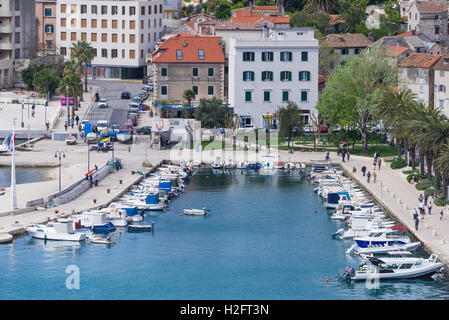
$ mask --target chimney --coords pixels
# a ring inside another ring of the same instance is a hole
[[[198,32],[198,23],[196,20],[194,23],[194,33],[197,34]]]

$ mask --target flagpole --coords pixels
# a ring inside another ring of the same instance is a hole
[[[11,140],[10,142],[12,150],[12,154],[11,173],[11,209],[13,210],[17,209],[16,185],[15,164],[15,118],[13,121],[13,128]]]

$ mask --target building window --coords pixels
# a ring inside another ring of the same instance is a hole
[[[159,12],[161,15],[163,11],[163,7],[161,3],[159,6]]]
[[[444,92],[445,94],[446,90],[446,86],[444,85],[438,85],[438,92]]]
[[[107,28],[107,20],[106,19],[102,19],[101,22],[101,27],[105,29]]]
[[[87,41],[87,33],[83,32],[81,34],[81,40],[83,41]]]
[[[97,5],[91,5],[91,14],[97,14]]]
[[[61,32],[60,37],[61,35],[61,41],[66,41],[66,32]]]
[[[95,33],[91,33],[91,42],[96,42],[97,40],[97,34]]]
[[[183,60],[183,56],[182,51],[181,49],[177,49],[176,52],[176,59],[179,60]]]
[[[154,5],[154,14],[157,14],[157,5]]]
[[[424,79],[424,71],[423,70],[419,70],[419,77],[420,79]]]
[[[48,33],[54,33],[54,25],[50,24],[46,24],[45,27],[45,32]]]
[[[143,5],[141,8],[141,15],[145,15],[145,8]]]
[[[71,32],[71,41],[76,41],[76,32]]]
[[[66,4],[61,4],[60,9],[61,13],[66,13]]]
[[[80,13],[82,14],[86,14],[87,12],[87,5],[81,5],[80,9]]]
[[[50,8],[45,8],[44,13],[45,17],[51,17],[52,15],[52,9]]]
[[[252,100],[252,92],[250,91],[245,91],[245,102],[251,102]]]
[[[81,26],[82,28],[86,28],[87,26],[87,19],[81,19]]]
[[[208,86],[208,95],[213,95],[214,93],[214,86]]]
[[[198,49],[198,60],[204,60],[205,58],[204,54],[204,50],[202,49]]]
[[[136,8],[134,6],[130,6],[132,7],[129,7],[129,15],[135,15],[136,13]]]
[[[150,6],[152,5],[148,6],[148,15],[151,15],[152,11],[152,6]]]
[[[16,44],[20,43],[20,32],[15,32],[15,42]]]
[[[292,61],[292,52],[281,52],[280,55],[280,61]]]
[[[198,86],[193,86],[192,89],[195,93],[197,96],[198,94]]]
[[[77,19],[75,18],[71,18],[71,27],[74,28],[75,28],[77,23]]]
[[[107,33],[102,33],[101,36],[101,41],[103,42],[107,42],[108,41],[107,38]]]
[[[167,75],[167,68],[163,67],[165,68],[161,68],[161,75],[162,77],[166,77]]]
[[[167,90],[168,92],[167,87],[167,86],[161,86],[161,95],[167,95]]]
[[[49,50],[53,49],[53,41],[51,40],[46,40],[46,46],[47,50]]]
[[[61,18],[60,22],[60,26],[62,27],[66,27],[66,18]]]
[[[15,16],[15,27],[20,27],[21,23],[20,22],[20,16]]]
[[[308,61],[308,53],[307,51],[303,51],[302,53],[301,51],[301,61]]]
[[[253,52],[243,52],[243,61],[254,61],[255,53]]]
[[[250,71],[244,71],[243,74],[243,81],[254,81],[254,72]]]
[[[144,34],[141,34],[140,37],[140,42],[143,43],[144,41]]]
[[[71,4],[71,12],[72,14],[76,13],[77,9],[76,11],[77,5],[75,4]]]
[[[107,6],[103,6],[105,5],[101,6],[101,13],[102,15],[107,14]]]
[[[261,55],[262,61],[272,61],[274,60],[274,56],[273,52],[262,52],[262,57]]]
[[[299,81],[310,81],[310,72],[308,71],[300,71],[299,74]]]
[[[343,48],[342,50],[341,48],[341,55],[348,55],[349,54],[349,50],[347,48]]]
[[[64,56],[67,54],[66,49],[66,47],[60,47],[60,54]]]
[[[270,91],[264,91],[264,102],[270,102],[270,95],[271,97]]]
[[[214,68],[208,68],[208,75],[209,77],[213,77],[214,75]]]
[[[439,106],[442,110],[444,107],[444,100],[439,100]]]
[[[269,71],[262,71],[261,76],[262,81],[273,81],[273,72]]]
[[[435,34],[439,34],[440,33],[440,29],[439,26],[435,26]]]
[[[308,92],[303,90],[302,92],[301,90],[301,101],[304,102],[308,101]]]
[[[289,91],[285,90],[283,91],[282,92],[282,101],[284,102],[288,102],[289,100]]]
[[[129,28],[131,29],[135,29],[136,24],[135,21],[136,20],[133,20],[129,21]]]
[[[118,27],[118,21],[116,20],[112,20],[111,23],[112,23],[112,27],[113,29],[117,29]]]
[[[131,43],[135,43],[135,35],[134,34],[130,34],[129,37],[129,42]]]
[[[355,48],[354,51],[355,54],[359,54],[361,50],[360,48]]]
[[[96,19],[92,19],[91,22],[91,28],[97,28],[97,20]]]
[[[197,77],[198,75],[198,68],[192,68],[192,75],[193,77]]]
[[[113,6],[112,5],[111,10],[112,15],[117,15],[118,13],[118,6]]]
[[[107,49],[101,49],[101,57],[106,58],[107,58]]]
[[[444,70],[440,70],[440,77],[444,77],[445,75],[445,71]]]
[[[118,53],[117,49],[111,49],[111,58],[117,58],[118,54]]]
[[[291,81],[292,79],[292,75],[290,71],[281,71],[280,74],[280,80],[283,81]]]
[[[124,49],[122,49],[122,58],[124,59],[126,56],[126,52],[125,54],[126,50]]]

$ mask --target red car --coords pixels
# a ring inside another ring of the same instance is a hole
[[[328,133],[328,129],[329,129],[328,125],[323,124],[325,125],[320,125],[319,127],[320,133]]]

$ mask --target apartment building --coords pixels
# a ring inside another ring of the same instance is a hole
[[[433,68],[434,70],[434,104],[435,108],[440,108],[449,117],[449,87],[448,89],[449,83],[449,53],[440,58],[435,64]]]
[[[43,55],[56,53],[56,36],[57,32],[56,23],[56,0],[36,0],[36,49],[39,54]]]
[[[398,65],[399,69],[398,82],[398,87],[408,89],[415,93],[419,102],[430,106],[434,106],[434,91],[435,77],[434,66],[442,56],[442,55],[418,53],[412,53],[399,64]]]
[[[440,44],[447,42],[448,28],[448,6],[446,0],[438,1],[434,1],[430,0],[426,1],[422,1],[414,0],[410,6],[407,13],[407,17],[408,31],[414,30],[418,30],[426,35],[432,40]]]
[[[261,39],[245,39],[231,38],[229,56],[229,104],[240,117],[240,125],[244,127],[252,125],[260,128],[265,127],[269,124],[269,120],[277,110],[279,106],[284,106],[290,101],[295,102],[303,113],[303,122],[309,123],[311,113],[316,114],[315,106],[318,100],[318,57],[319,43],[314,37],[314,31],[310,28],[279,28],[275,29],[265,29]]]
[[[16,81],[21,79],[15,67],[17,60],[32,58],[35,53],[35,40],[36,36],[34,23],[28,23],[35,20],[35,0],[6,0],[1,2],[0,7],[0,88],[7,88],[13,87]]]
[[[189,34],[178,34],[163,42],[153,54],[151,63],[154,77],[154,94],[157,100],[164,99],[168,99],[183,102],[183,94],[186,89],[192,89],[196,94],[195,102],[203,98],[217,97],[218,99],[225,100],[224,91],[224,67],[225,63],[222,39],[218,37],[205,37]]]
[[[90,73],[95,78],[141,79],[146,72],[145,55],[153,51],[164,30],[162,21],[163,13],[163,0],[139,1],[128,0],[123,1],[105,0],[101,1],[91,0],[57,0],[57,31],[56,41],[60,52],[67,60],[70,56],[72,43],[81,40],[89,42],[95,51],[95,57],[91,63]]]
[[[326,45],[334,50],[340,54],[339,60],[335,64],[344,64],[349,57],[356,56],[372,44],[372,43],[367,37],[360,33],[355,34],[348,33],[344,34],[329,34],[320,40],[320,45]]]

